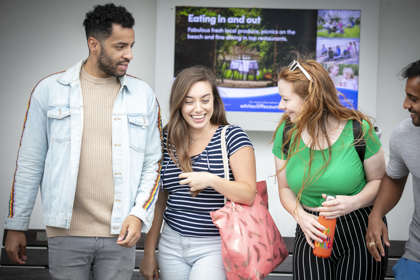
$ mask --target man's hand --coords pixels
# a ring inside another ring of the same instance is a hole
[[[5,245],[5,249],[7,253],[9,259],[14,263],[21,264],[25,264],[27,259],[26,250],[26,243],[27,245],[25,233],[21,231],[8,230],[7,232]]]
[[[137,242],[141,235],[142,221],[138,218],[136,216],[130,215],[124,220],[119,236],[117,240],[117,244],[124,247],[130,248],[134,246]]]
[[[387,228],[381,217],[373,214],[373,211],[369,216],[369,220],[366,235],[366,243],[368,250],[377,262],[381,261],[381,256],[385,256],[385,251],[383,245],[382,240],[387,247],[391,246],[390,245]]]

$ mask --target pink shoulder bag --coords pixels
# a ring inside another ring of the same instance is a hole
[[[288,255],[288,251],[279,231],[274,222],[268,210],[268,197],[265,181],[257,182],[257,194],[252,205],[246,205],[227,201],[224,207],[210,213],[213,222],[219,229],[222,241],[222,256],[227,278],[228,280],[245,279],[262,279],[275,269]],[[225,126],[222,131],[221,135],[222,153],[225,179],[229,180],[229,168],[225,137],[227,126]]]

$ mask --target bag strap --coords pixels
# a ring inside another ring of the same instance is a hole
[[[223,164],[224,172],[224,176],[225,180],[230,180],[229,173],[229,167],[227,151],[226,142],[226,132],[229,126],[230,125],[227,125],[223,127],[221,133],[221,145]],[[224,198],[224,204],[226,204],[227,200],[225,195]],[[233,205],[235,204],[233,203],[232,203]]]
[[[363,165],[364,160],[366,145],[366,144],[365,140],[363,136],[363,131],[360,122],[356,121],[358,120],[353,120],[353,132],[354,142],[353,140],[354,146],[361,162]]]
[[[227,151],[226,142],[226,132],[229,125],[225,125],[227,126],[224,126],[221,132],[221,146],[223,163],[224,171],[224,178],[229,181],[230,180],[229,175],[229,168]]]

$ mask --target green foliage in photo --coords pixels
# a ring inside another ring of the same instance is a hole
[[[318,37],[337,38],[359,38],[360,36],[360,26],[357,25],[351,28],[344,28],[344,33],[338,33],[334,32],[328,33],[327,29],[322,28],[320,30],[318,26],[318,30],[317,35]]]

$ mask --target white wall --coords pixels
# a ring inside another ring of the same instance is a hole
[[[34,1],[16,0],[0,2],[0,36],[1,40],[0,65],[0,116],[2,133],[0,151],[2,158],[0,165],[0,239],[2,239],[4,218],[7,214],[7,206],[21,130],[29,94],[35,83],[44,76],[65,69],[88,55],[82,23],[85,13],[96,4],[110,1],[86,1],[82,0],[64,1],[50,0]],[[361,108],[366,112],[376,117],[378,123],[384,130],[382,138],[386,151],[390,132],[397,123],[409,115],[402,109],[404,82],[398,76],[399,70],[408,63],[420,58],[420,37],[418,32],[420,3],[416,0],[384,0],[364,1],[329,0],[283,1],[265,0],[259,2],[263,8],[353,8],[358,5],[371,11],[376,19],[371,19],[372,25],[362,25],[362,34],[371,28],[378,29],[378,34],[366,39],[376,41],[377,48],[372,56],[363,55],[363,40],[361,59],[374,61],[375,67],[362,69],[361,75],[372,73],[370,84],[364,89],[367,105],[372,97],[376,101],[374,108]],[[172,48],[168,42],[174,38],[159,39],[159,34],[165,26],[165,18],[158,18],[159,9],[169,6],[170,0],[124,0],[114,2],[124,4],[133,14],[136,20],[136,38],[135,57],[129,68],[131,74],[141,77],[157,90],[158,95],[169,95],[169,89],[159,85],[159,77],[167,74],[159,65],[166,64],[170,70],[173,57],[166,57],[167,48]],[[413,209],[411,184],[410,180],[401,202],[389,215],[390,233],[392,239],[407,239],[408,225]],[[271,132],[248,132],[255,146],[257,156],[258,178],[262,179],[274,173],[273,160],[271,153]],[[271,186],[270,195],[271,211],[283,235],[290,236],[294,234],[295,223],[279,204],[276,189]],[[254,6],[257,2],[249,0],[211,1],[212,6]],[[32,216],[31,228],[42,228],[42,219],[38,204]],[[209,1],[194,1],[205,6],[209,6]],[[164,111],[168,108],[167,104],[162,104]]]

